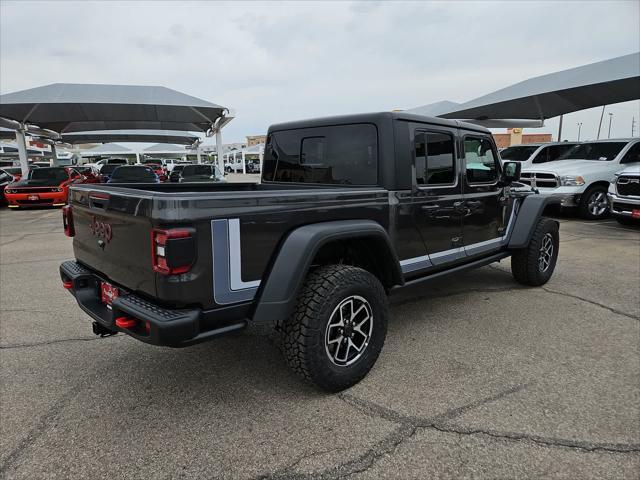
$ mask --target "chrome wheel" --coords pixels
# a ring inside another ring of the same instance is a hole
[[[371,307],[368,301],[362,297],[354,295],[342,300],[333,311],[326,328],[325,337],[325,350],[332,363],[338,366],[349,366],[358,360],[364,353],[369,343],[373,329],[373,315]]]
[[[546,233],[543,238],[541,247],[539,251],[538,266],[539,271],[544,273],[548,270],[551,264],[553,256],[554,250],[554,244],[553,237],[550,233]]]
[[[607,198],[605,192],[601,191],[595,191],[589,198],[587,204],[589,213],[594,216],[599,216],[603,215],[607,211],[608,205]]]

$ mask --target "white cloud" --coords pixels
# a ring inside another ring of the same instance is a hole
[[[639,2],[292,2],[288,3],[232,2],[20,2],[3,0],[0,5],[0,89],[3,93],[55,82],[84,82],[164,85],[236,109],[238,117],[227,127],[227,139],[239,140],[245,135],[264,132],[270,123],[314,116],[412,107],[442,100],[465,101],[530,77],[637,51],[640,32]],[[574,139],[577,123],[583,120],[582,135],[595,136],[599,112],[579,112],[565,118],[565,134]],[[630,135],[631,115],[640,116],[637,101],[617,107],[612,126],[613,136]]]

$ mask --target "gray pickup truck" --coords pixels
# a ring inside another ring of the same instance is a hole
[[[59,266],[63,284],[75,297],[80,307],[93,319],[93,331],[100,336],[122,332],[146,343],[176,347],[189,346],[250,325],[273,326],[286,359],[292,369],[324,390],[338,391],[357,383],[370,371],[384,345],[389,315],[387,296],[400,287],[441,280],[443,276],[510,258],[514,277],[520,283],[534,286],[546,283],[554,271],[559,247],[558,223],[542,216],[550,199],[511,185],[519,179],[520,165],[514,161],[502,165],[490,132],[472,124],[408,114],[384,112],[307,120],[275,125],[269,128],[261,184],[195,183],[80,185],[71,188],[69,204],[63,211],[65,233],[72,238],[75,258]]]

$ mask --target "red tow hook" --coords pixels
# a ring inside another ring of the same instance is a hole
[[[122,316],[124,317],[118,317],[115,321],[115,325],[120,328],[127,329],[131,329],[135,327],[137,323],[137,320]]]
[[[70,280],[66,280],[68,281],[63,281],[63,288],[67,289],[68,290],[73,288],[73,282]]]

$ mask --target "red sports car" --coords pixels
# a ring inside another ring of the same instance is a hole
[[[13,208],[33,206],[62,206],[67,203],[69,186],[76,183],[83,183],[89,179],[72,168],[54,167],[48,168],[37,168],[30,171],[28,177],[8,184],[5,189],[5,196],[9,207]]]

